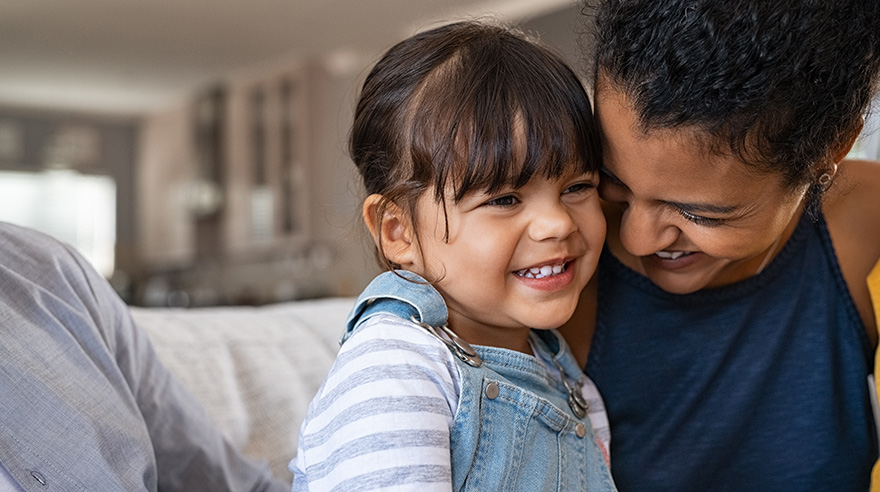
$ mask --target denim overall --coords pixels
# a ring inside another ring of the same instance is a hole
[[[438,336],[455,353],[462,382],[458,410],[451,429],[451,461],[453,491],[615,491],[608,467],[594,437],[588,417],[577,418],[569,405],[570,394],[558,376],[552,376],[545,365],[533,356],[507,349],[484,346],[473,346],[476,358],[461,352],[449,338]],[[358,299],[349,317],[342,343],[367,319],[378,314],[390,314],[420,323],[436,335],[446,323],[448,313],[444,300],[433,287],[412,272],[398,271],[407,280],[387,271],[375,278]],[[530,338],[538,358],[551,362],[554,357],[568,377],[576,379],[583,373],[557,332],[532,330]]]

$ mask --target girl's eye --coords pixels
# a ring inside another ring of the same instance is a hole
[[[605,169],[603,167],[600,171],[600,181],[602,184],[618,186],[625,186],[623,182],[618,178]]]
[[[710,218],[697,215],[691,213],[684,210],[678,209],[678,213],[687,220],[695,224],[703,226],[712,227],[720,226],[724,223],[724,219],[714,218]]]
[[[505,195],[498,197],[494,198],[486,202],[485,204],[490,206],[509,207],[516,205],[519,201],[515,196],[511,195]]]
[[[595,188],[595,184],[588,182],[580,182],[572,185],[565,189],[563,194],[567,194],[578,193],[587,191],[591,190]]]

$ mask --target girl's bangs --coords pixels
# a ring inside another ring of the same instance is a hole
[[[520,188],[537,175],[551,179],[568,174],[599,170],[600,154],[597,133],[592,123],[589,99],[577,76],[560,60],[522,40],[513,39],[509,43],[490,43],[464,50],[438,67],[420,88],[408,109],[409,150],[414,180],[434,186],[437,200],[449,195],[459,202],[467,193],[478,191],[493,193],[506,188]]]
[[[410,150],[415,180],[429,179],[433,184],[438,201],[448,194],[457,202],[467,194],[476,191],[492,193],[508,188],[519,189],[537,175],[551,180],[569,174],[596,171],[598,156],[593,155],[587,123],[583,115],[557,98],[537,99],[533,96],[503,104],[479,99],[472,104],[440,104],[430,108],[422,108],[412,122],[412,129],[424,129],[412,134]]]

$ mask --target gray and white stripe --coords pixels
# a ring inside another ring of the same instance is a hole
[[[343,346],[327,378],[313,401],[301,430],[297,456],[290,464],[294,475],[293,491],[370,490],[420,491],[449,490],[451,486],[449,430],[457,408],[460,385],[460,376],[453,356],[441,342],[413,323],[391,316],[378,316],[367,321]]]

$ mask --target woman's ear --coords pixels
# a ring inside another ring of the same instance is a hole
[[[412,265],[418,251],[418,246],[411,219],[398,205],[388,200],[384,196],[377,194],[372,194],[365,199],[362,209],[363,219],[381,253],[390,261],[404,269]]]

